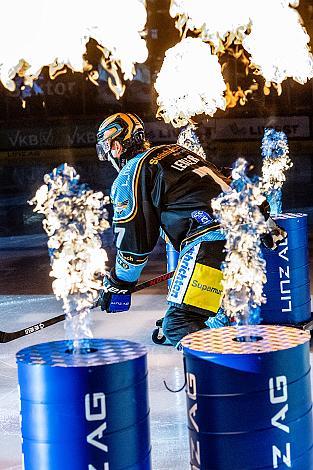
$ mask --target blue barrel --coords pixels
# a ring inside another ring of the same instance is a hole
[[[309,320],[311,317],[308,242],[307,214],[298,214],[287,213],[283,214],[279,214],[273,218],[278,225],[285,229],[288,234],[287,239],[281,243],[275,251],[263,248],[263,255],[266,261],[267,281],[264,287],[264,291],[267,301],[261,308],[261,314],[262,322],[268,324],[296,324]]]
[[[284,326],[264,325],[247,326],[200,330],[185,337],[182,341],[186,379],[186,389],[191,468],[203,470],[245,470],[283,468],[292,468],[296,470],[313,469],[313,429],[310,372],[310,334],[301,330]]]
[[[144,346],[130,341],[111,339],[92,339],[88,341],[88,348],[74,354],[69,350],[69,343],[65,341],[58,341],[31,346],[21,350],[17,354],[18,377],[20,389],[22,428],[22,447],[25,470],[49,470],[72,469],[78,470],[95,469],[104,469],[151,470],[150,456],[151,450],[150,440],[146,350]]]
[[[166,244],[167,265],[167,272],[173,271],[176,269],[178,262],[179,256],[179,252],[175,249],[171,243],[172,242],[167,241]],[[170,289],[171,283],[172,279],[168,280],[168,289]]]

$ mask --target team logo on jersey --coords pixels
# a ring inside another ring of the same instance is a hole
[[[196,220],[199,224],[204,225],[206,225],[212,222],[213,220],[211,216],[206,212],[205,211],[197,210],[199,211],[194,211],[191,213],[191,217]]]
[[[122,213],[128,206],[129,201],[127,200],[126,200],[122,202],[117,202],[115,208],[116,212],[118,213]]]

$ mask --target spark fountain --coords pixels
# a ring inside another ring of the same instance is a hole
[[[272,128],[265,128],[261,146],[263,162],[262,169],[263,190],[270,205],[270,209],[271,215],[276,215],[282,213],[282,187],[286,179],[285,175],[285,171],[292,167],[293,165],[289,157],[289,152],[287,136],[284,132],[276,130]]]
[[[290,327],[258,324],[260,304],[264,301],[261,288],[266,280],[260,244],[260,235],[265,231],[265,222],[258,207],[264,198],[258,183],[250,180],[245,174],[246,162],[240,158],[236,163],[232,174],[233,180],[231,189],[214,200],[212,205],[226,236],[226,258],[223,266],[224,290],[223,306],[225,313],[237,321],[237,326],[201,330],[185,337],[182,341],[185,371],[188,424],[190,443],[190,464],[193,469],[228,470],[284,468],[288,467],[298,470],[313,468],[312,401],[311,397],[309,333]]]
[[[63,300],[63,308],[67,316],[66,324],[67,340],[34,345],[17,352],[18,377],[20,389],[21,411],[22,449],[25,470],[96,469],[110,469],[147,470],[151,469],[150,458],[149,411],[147,388],[147,370],[146,349],[138,343],[123,340],[91,338],[92,334],[89,324],[89,310],[96,301],[101,284],[99,276],[104,272],[106,253],[101,247],[100,233],[108,226],[105,207],[106,201],[101,192],[95,193],[85,185],[79,183],[79,176],[72,167],[64,164],[45,177],[45,182],[31,202],[36,204],[35,210],[45,214],[44,227],[49,236],[48,245],[52,268],[51,275],[56,278],[53,284],[54,294]]]
[[[205,159],[206,159],[206,155],[199,138],[197,134],[197,126],[193,123],[186,126],[186,127],[181,129],[177,139],[177,143],[182,146],[195,153]]]

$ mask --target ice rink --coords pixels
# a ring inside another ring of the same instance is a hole
[[[151,429],[153,468],[157,470],[188,469],[189,452],[186,422],[186,413],[185,392],[173,393],[166,390],[163,380],[173,389],[179,389],[184,384],[182,355],[170,346],[158,346],[151,341],[151,333],[154,327],[155,320],[161,317],[166,307],[165,296],[161,294],[151,295],[137,293],[133,297],[133,307],[131,312],[113,315],[105,314],[100,311],[93,314],[93,337],[128,339],[146,344],[148,351],[149,377],[149,389],[151,413],[150,423]],[[21,460],[21,448],[19,422],[19,403],[17,385],[17,373],[15,361],[15,355],[17,351],[29,345],[48,341],[64,339],[64,326],[63,322],[46,329],[12,342],[0,346],[0,470],[22,469]],[[10,331],[34,324],[62,313],[61,303],[55,300],[54,295],[46,295],[26,296],[0,296],[0,308],[1,330]]]
[[[149,378],[149,389],[151,413],[150,417],[152,446],[152,461],[154,470],[189,470],[189,449],[186,412],[185,392],[173,393],[166,390],[163,381],[172,389],[180,389],[184,383],[182,354],[170,346],[155,345],[150,338],[155,325],[155,321],[163,316],[166,306],[166,282],[133,295],[133,305],[131,311],[114,315],[96,311],[92,312],[94,337],[127,339],[143,343],[148,348]],[[1,260],[0,294],[0,329],[4,331],[18,330],[63,313],[61,302],[57,301],[51,291],[51,279],[48,275],[49,269],[46,251],[31,251],[25,252],[0,252]],[[22,469],[21,443],[19,421],[19,403],[17,385],[17,373],[15,361],[15,353],[26,346],[38,343],[64,339],[64,324],[62,322],[20,339],[4,344],[0,344],[0,470],[12,470]],[[166,271],[164,254],[157,252],[151,260],[142,280],[154,277]],[[311,294],[312,290],[312,251],[311,253]]]

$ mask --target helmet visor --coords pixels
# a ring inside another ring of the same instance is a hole
[[[120,170],[118,163],[114,158],[112,154],[111,148],[111,144],[109,140],[104,140],[106,141],[100,141],[96,143],[96,148],[98,159],[101,161],[107,161],[111,163],[118,173]]]
[[[98,141],[96,144],[96,148],[98,159],[101,161],[108,161],[111,147],[110,142],[109,140],[106,140],[102,141]]]

